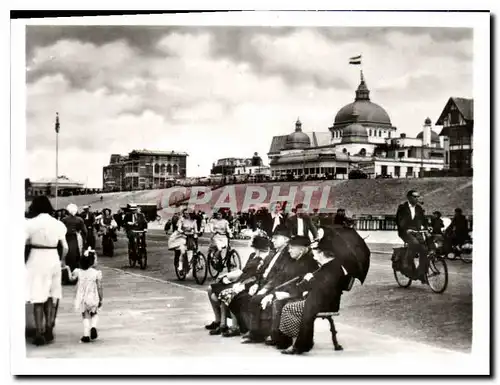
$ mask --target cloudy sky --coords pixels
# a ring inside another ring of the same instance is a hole
[[[125,153],[138,148],[184,151],[188,153],[188,176],[208,175],[212,162],[221,157],[249,157],[256,151],[265,158],[273,135],[287,134],[293,131],[295,121],[299,115],[305,131],[327,131],[340,107],[354,100],[354,92],[359,82],[359,67],[348,65],[348,57],[363,54],[363,69],[372,101],[385,107],[398,130],[412,137],[419,132],[427,115],[434,122],[450,96],[472,97],[473,50],[472,45],[472,30],[449,28],[347,28],[165,27],[28,26],[26,38],[27,100],[27,174],[31,179],[54,175],[55,145],[54,121],[56,110],[60,115],[60,173],[94,187],[102,187],[102,166],[108,163],[111,153]]]

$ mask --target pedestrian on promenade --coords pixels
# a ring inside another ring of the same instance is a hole
[[[84,253],[83,257],[80,260],[80,268],[75,269],[70,275],[72,280],[78,280],[75,302],[75,310],[82,314],[83,322],[83,336],[80,342],[87,343],[98,338],[97,330],[98,314],[98,310],[102,305],[103,296],[102,281],[102,271],[95,269],[96,259],[96,252],[89,247]]]

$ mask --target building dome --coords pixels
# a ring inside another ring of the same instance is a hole
[[[431,130],[431,143],[440,143],[440,139],[439,136],[435,131]],[[419,139],[423,139],[423,131],[421,131],[417,136],[416,138]]]
[[[428,117],[427,117],[424,122],[424,124],[429,125],[433,124],[432,123],[431,119]]]
[[[368,138],[367,129],[359,123],[353,123],[344,128],[343,130],[341,143],[345,144],[346,143],[368,143]],[[355,117],[356,119],[356,114]]]
[[[354,122],[353,112],[356,111],[358,115],[358,123],[364,123],[373,124],[377,126],[383,126],[392,127],[389,115],[382,107],[377,104],[370,101],[369,94],[370,92],[366,84],[362,72],[361,75],[361,81],[356,92],[355,101],[344,106],[336,114],[334,122],[334,127],[346,125]]]
[[[294,132],[287,136],[285,145],[285,149],[302,149],[310,147],[311,142],[308,135],[302,132],[301,126],[302,124],[298,118],[296,123],[296,127]]]
[[[388,114],[382,107],[370,101],[356,101],[341,108],[335,117],[334,126],[353,122],[353,111],[356,110],[359,114],[358,120],[361,122],[373,123],[379,125],[385,125],[390,126],[391,122]]]

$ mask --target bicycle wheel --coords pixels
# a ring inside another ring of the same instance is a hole
[[[429,260],[429,266],[426,275],[429,286],[433,292],[438,293],[442,293],[446,290],[448,282],[448,271],[446,261],[442,258],[434,257]]]
[[[198,253],[194,256],[195,260],[193,264],[193,275],[195,279],[196,282],[200,285],[202,285],[205,281],[206,280],[208,271],[206,257],[200,252],[196,252]]]
[[[237,251],[233,249],[232,249],[228,259],[227,260],[227,269],[229,273],[232,269],[240,269],[241,271],[241,259]]]
[[[450,260],[454,260],[458,257],[457,256],[455,252],[451,252],[447,254],[446,253],[446,258]]]
[[[174,263],[174,267],[177,278],[181,281],[185,280],[186,276],[186,273],[184,267],[183,270],[179,270],[178,266],[179,264],[179,252],[177,251],[175,252]]]
[[[393,270],[394,276],[396,281],[400,287],[404,288],[408,288],[411,284],[412,283],[412,279],[408,277],[398,270],[394,269]]]
[[[218,267],[217,264],[216,260],[213,257],[213,252],[209,252],[207,257],[208,271],[211,277],[215,279],[219,275],[220,271],[216,268]]]
[[[139,265],[141,270],[142,270],[146,269],[147,265],[147,251],[142,249],[139,253]]]
[[[129,250],[128,256],[129,258],[129,266],[132,268],[136,266],[136,261],[135,254],[134,250]]]

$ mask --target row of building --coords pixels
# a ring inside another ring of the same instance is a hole
[[[436,126],[443,126],[439,134],[433,130],[430,118],[425,119],[422,131],[414,138],[407,137],[404,133],[397,135],[397,128],[392,125],[389,115],[385,109],[370,100],[370,92],[361,71],[361,79],[353,102],[346,105],[337,112],[333,125],[323,132],[303,132],[302,123],[298,118],[293,133],[273,137],[268,155],[272,178],[292,174],[293,176],[324,175],[343,176],[354,170],[359,170],[371,177],[383,176],[400,177],[417,177],[424,172],[450,169],[462,174],[470,174],[472,169],[473,117],[473,99],[451,97],[436,122]]]
[[[424,119],[422,131],[415,137],[408,137],[403,133],[398,134],[398,128],[393,125],[389,115],[383,107],[371,101],[368,86],[361,71],[359,85],[355,92],[355,100],[339,109],[331,127],[324,131],[304,131],[302,122],[297,118],[294,131],[286,135],[279,135],[272,138],[268,155],[269,165],[265,165],[258,153],[248,158],[225,158],[217,160],[212,166],[210,179],[223,178],[227,181],[243,181],[251,179],[308,178],[345,178],[355,169],[370,177],[418,177],[430,172],[448,169],[456,174],[470,175],[472,171],[473,133],[473,99],[450,97],[434,125],[442,127],[439,133],[435,132],[430,118]],[[128,156],[112,155],[110,165],[103,167],[103,186],[105,190],[163,188],[173,184],[180,184],[180,180],[186,177],[186,153],[139,150],[134,150]]]
[[[408,137],[393,126],[389,115],[383,107],[371,101],[368,86],[361,71],[359,85],[355,92],[355,100],[339,109],[331,127],[323,131],[305,131],[299,118],[292,133],[272,137],[268,155],[269,164],[265,165],[261,157],[256,153],[250,158],[223,158],[213,163],[210,177],[202,179],[223,179],[229,182],[252,180],[287,178],[345,178],[355,169],[370,177],[417,177],[433,171],[448,170],[458,175],[471,175],[473,155],[473,99],[450,97],[435,123],[435,127],[441,127],[439,134],[433,130],[431,118],[424,119],[422,131],[414,138]],[[103,167],[103,191],[136,190],[162,188],[184,183],[187,175],[187,152],[144,150],[132,150],[128,155],[112,154],[108,165]],[[40,193],[54,188],[55,180],[33,181],[33,192]],[[84,186],[65,177],[57,183],[67,189],[80,189]]]

